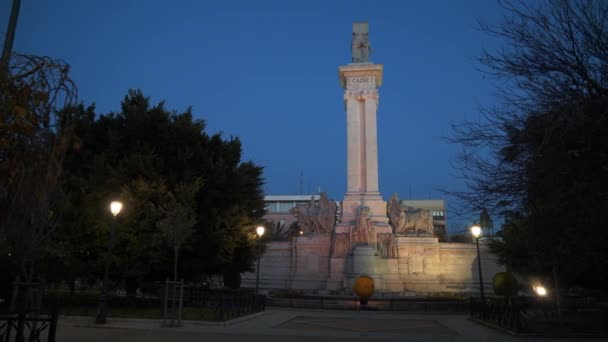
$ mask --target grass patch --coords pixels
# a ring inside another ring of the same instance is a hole
[[[130,318],[153,319],[162,319],[161,310],[160,308],[148,307],[119,307],[113,308],[110,306],[108,310],[108,318]],[[209,321],[222,321],[221,317],[219,313],[208,308],[196,307],[184,307],[182,310],[182,320]],[[98,308],[96,307],[78,307],[73,306],[69,307],[61,307],[61,314],[68,316],[77,316],[96,317]],[[239,314],[235,312],[225,312],[225,320],[247,315],[248,314]]]

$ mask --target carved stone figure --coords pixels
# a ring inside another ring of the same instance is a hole
[[[337,207],[334,201],[333,201],[328,198],[326,193],[321,193],[319,201],[315,201],[314,196],[312,196],[310,202],[307,204],[296,206],[290,210],[291,214],[297,219],[302,231],[305,233],[323,233],[323,234],[331,232],[335,224]]]
[[[325,232],[331,232],[335,226],[336,220],[337,206],[335,201],[329,199],[326,193],[322,191],[318,204],[318,216],[319,230]]]
[[[399,225],[399,221],[400,215],[402,210],[399,198],[396,191],[391,198],[387,202],[387,214],[389,218],[389,223],[393,229],[393,233]]]
[[[353,23],[353,33],[351,45],[352,59],[352,63],[365,63],[369,62],[369,58],[371,51],[371,47],[368,38],[369,29],[368,23]]]
[[[394,234],[390,233],[381,233],[383,234],[378,234],[377,238],[378,240],[377,244],[378,248],[378,256],[385,258],[398,258],[398,251],[397,247],[396,238]]]
[[[332,258],[345,258],[349,251],[350,247],[350,239],[348,233],[339,233],[334,235],[333,247],[332,252]]]
[[[426,235],[433,236],[433,229],[431,211],[407,206],[404,205],[400,214],[398,225],[395,230],[396,233],[402,235]]]
[[[376,237],[375,230],[372,223],[371,212],[370,208],[366,206],[359,207],[359,210],[357,215],[356,226],[351,230],[352,237],[352,241],[354,245],[372,245],[376,244]]]

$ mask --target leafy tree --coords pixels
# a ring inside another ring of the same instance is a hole
[[[193,233],[193,227],[196,223],[196,215],[193,209],[194,198],[202,185],[202,180],[198,179],[193,182],[185,184],[179,184],[176,190],[177,197],[169,192],[165,203],[161,209],[164,216],[157,224],[161,230],[167,242],[173,250],[174,254],[174,281],[177,281],[177,271],[179,250],[181,247]]]
[[[503,243],[496,241],[494,247],[504,261],[514,269],[553,274],[556,288],[559,280],[574,285],[597,286],[608,280],[608,257],[605,245],[608,241],[602,210],[608,206],[608,125],[608,6],[605,2],[556,0],[537,4],[501,2],[508,14],[500,25],[481,24],[485,31],[505,40],[508,45],[497,52],[485,52],[480,60],[482,70],[499,80],[500,105],[483,110],[483,120],[465,122],[456,126],[454,136],[449,139],[464,146],[460,166],[470,190],[453,194],[466,202],[465,211],[476,211],[482,208],[505,216],[505,224],[501,233]]]
[[[494,292],[497,296],[510,297],[516,296],[519,289],[519,285],[517,280],[514,275],[508,272],[499,272],[494,275],[492,279],[493,286]]]
[[[96,256],[103,253],[111,218],[107,206],[112,199],[122,199],[124,207],[118,218],[117,242],[114,252],[113,278],[127,280],[131,292],[140,280],[164,278],[167,273],[177,274],[177,251],[181,261],[178,265],[186,279],[196,279],[206,274],[217,274],[227,270],[240,272],[251,269],[254,257],[252,253],[252,231],[263,215],[262,168],[250,162],[241,162],[241,143],[237,138],[222,139],[221,134],[207,135],[204,121],[193,119],[190,109],[182,113],[165,110],[163,102],[153,106],[140,91],[130,91],[122,103],[120,112],[95,117],[86,111],[80,113],[76,128],[78,141],[67,157],[66,177],[63,184],[71,203],[68,227],[85,225],[93,236],[90,247]],[[173,246],[173,258],[165,247],[167,241]]]

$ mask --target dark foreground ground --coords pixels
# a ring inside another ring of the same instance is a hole
[[[269,309],[265,312],[227,325],[207,325],[201,322],[187,321],[179,328],[162,328],[159,320],[131,319],[114,319],[102,327],[95,325],[91,317],[61,317],[56,341],[63,342],[86,341],[120,342],[193,341],[279,341],[288,342],[313,341],[317,342],[349,340],[426,341],[555,341],[555,339],[547,339],[534,336],[515,336],[483,326],[468,319],[468,315],[424,314],[413,314],[370,312]],[[581,339],[575,338],[562,338],[558,341],[576,341]]]

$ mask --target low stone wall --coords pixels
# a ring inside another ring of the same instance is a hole
[[[322,293],[330,291],[348,293],[355,278],[363,273],[374,277],[376,292],[400,295],[419,295],[445,293],[478,293],[479,287],[476,245],[472,243],[439,243],[436,238],[424,237],[398,237],[398,258],[389,259],[376,256],[372,247],[357,247],[345,258],[330,258],[330,235],[312,235],[297,238],[290,242],[273,242],[268,245],[266,253],[262,256],[260,266],[260,289],[318,290]],[[495,273],[504,271],[504,267],[498,265],[496,257],[490,253],[488,247],[482,243],[480,247],[484,284],[484,288],[491,292],[491,280]],[[243,274],[242,287],[255,287],[255,272]]]

